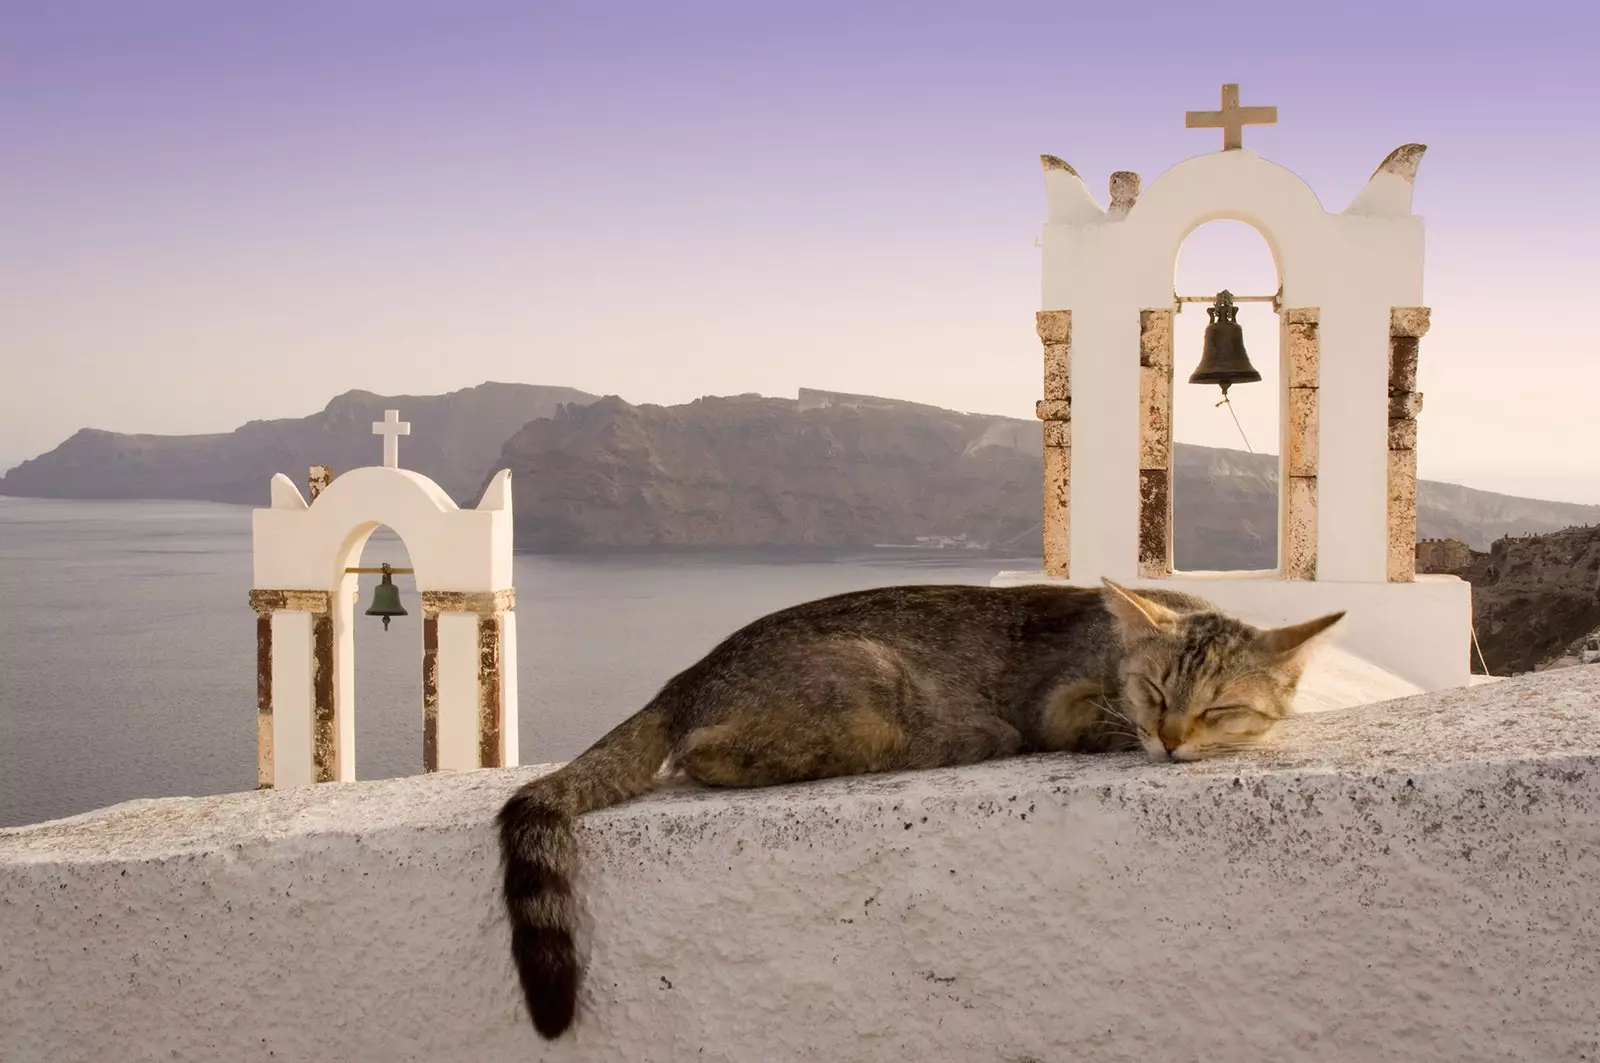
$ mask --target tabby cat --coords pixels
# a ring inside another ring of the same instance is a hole
[[[957,585],[878,588],[811,601],[754,620],[666,683],[650,702],[563,768],[521,786],[498,814],[505,901],[512,933],[512,953],[534,1027],[546,1039],[558,1038],[573,1022],[581,972],[575,947],[572,884],[578,857],[573,818],[649,792],[663,767],[706,786],[755,787],[856,774],[961,765],[1021,753],[1056,751],[1103,752],[1143,749],[1152,759],[1188,761],[1257,743],[1288,713],[1309,649],[1343,612],[1282,628],[1259,630],[1192,596],[1164,590],[1133,593],[1107,580],[1103,589],[1040,585],[1000,588]]]

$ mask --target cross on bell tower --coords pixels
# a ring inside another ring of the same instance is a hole
[[[1242,146],[1242,126],[1253,124],[1277,124],[1277,108],[1273,106],[1241,107],[1239,101],[1240,92],[1238,84],[1229,83],[1221,87],[1221,109],[1217,111],[1186,111],[1186,128],[1219,128],[1223,130],[1223,151],[1240,150]]]
[[[384,420],[372,423],[373,434],[383,436],[383,466],[389,468],[398,468],[398,437],[402,435],[410,435],[411,423],[399,421],[399,410],[385,410]]]

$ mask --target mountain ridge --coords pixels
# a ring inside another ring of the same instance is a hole
[[[83,428],[47,453],[17,465],[0,477],[0,495],[61,498],[144,499],[152,498],[266,504],[271,476],[280,471],[300,480],[312,464],[330,464],[336,471],[377,463],[382,442],[371,434],[371,423],[382,419],[384,409],[397,408],[413,428],[400,442],[402,464],[431,477],[461,505],[477,501],[473,493],[497,459],[507,438],[529,420],[547,415],[560,405],[593,401],[593,395],[568,387],[488,382],[439,395],[382,396],[362,389],[335,394],[321,410],[307,416],[249,420],[231,432],[173,436]]]
[[[129,435],[87,429],[0,477],[0,494],[79,498],[177,498],[265,505],[274,472],[301,478],[314,462],[341,470],[374,463],[381,445],[370,429],[386,408],[398,408],[414,430],[400,441],[402,465],[433,477],[459,504],[472,505],[495,469],[513,469],[519,549],[538,551],[774,547],[859,548],[942,536],[1005,551],[1038,550],[1043,442],[1038,421],[954,410],[901,400],[803,388],[794,399],[756,395],[708,396],[679,405],[634,404],[569,388],[488,382],[442,395],[386,397],[363,391],[345,391],[309,417],[249,421],[232,432],[190,436]],[[1175,457],[1176,563],[1183,569],[1271,568],[1275,562],[1277,457],[1178,443]],[[1460,539],[1481,550],[1506,535],[1550,532],[1573,524],[1600,523],[1600,507],[1548,502],[1424,480],[1419,486],[1419,536]]]

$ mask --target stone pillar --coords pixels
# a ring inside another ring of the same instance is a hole
[[[309,470],[308,483],[308,503],[315,502],[318,496],[327,488],[334,478],[332,467],[325,465],[312,465]]]
[[[258,610],[256,626],[257,636],[257,687],[258,789],[268,789],[274,786],[274,748],[272,694],[272,613]]]
[[[1068,577],[1071,545],[1070,538],[1071,412],[1070,370],[1071,310],[1049,310],[1036,313],[1036,329],[1044,348],[1044,399],[1036,404],[1036,416],[1043,421],[1043,501],[1042,528],[1044,567],[1047,576]]]
[[[1126,216],[1136,203],[1140,193],[1141,180],[1139,174],[1129,171],[1116,171],[1110,175],[1110,201],[1106,215],[1111,218],[1121,218]]]
[[[1416,389],[1420,339],[1430,328],[1431,316],[1429,307],[1396,307],[1391,310],[1389,349],[1388,494],[1387,527],[1388,536],[1387,577],[1391,582],[1411,582],[1415,579],[1416,563],[1417,418],[1422,408],[1423,395]]]
[[[514,639],[514,591],[510,589],[492,592],[423,591],[423,742],[425,771],[460,771],[486,767],[514,766],[517,762],[516,696],[514,677],[507,673],[516,664],[508,646]]]
[[[1302,307],[1283,309],[1282,358],[1286,392],[1282,430],[1280,541],[1281,574],[1285,579],[1314,580],[1317,574],[1318,530],[1318,454],[1319,434],[1320,308]]]
[[[1162,579],[1172,575],[1173,525],[1173,439],[1172,418],[1173,396],[1173,309],[1149,309],[1140,311],[1140,350],[1139,576],[1149,579]]]
[[[258,788],[331,781],[339,777],[339,738],[338,703],[336,695],[332,595],[324,590],[252,589],[249,601],[257,614]],[[285,740],[297,732],[304,737],[304,749]]]

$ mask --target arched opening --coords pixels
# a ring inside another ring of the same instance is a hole
[[[347,688],[347,703],[354,717],[357,779],[388,778],[415,775],[422,772],[422,609],[416,582],[411,574],[398,574],[391,577],[408,615],[392,619],[386,631],[380,618],[363,615],[373,601],[374,589],[382,580],[381,575],[365,573],[351,577],[355,590],[350,620],[353,638],[353,691]],[[349,566],[363,568],[380,568],[386,562],[396,569],[413,567],[405,544],[389,526],[378,525]]]
[[[1179,296],[1206,296],[1206,302],[1185,302],[1174,320],[1172,429],[1173,433],[1173,568],[1178,571],[1258,571],[1278,568],[1280,414],[1281,410],[1280,321],[1271,302],[1240,301],[1238,316],[1250,362],[1261,375],[1260,382],[1233,384],[1228,393],[1229,405],[1217,405],[1222,396],[1218,386],[1187,383],[1201,358],[1211,299],[1224,288],[1237,297],[1271,295],[1279,289],[1280,275],[1268,244],[1254,227],[1241,221],[1218,220],[1196,228],[1181,245],[1175,267],[1175,289]]]

